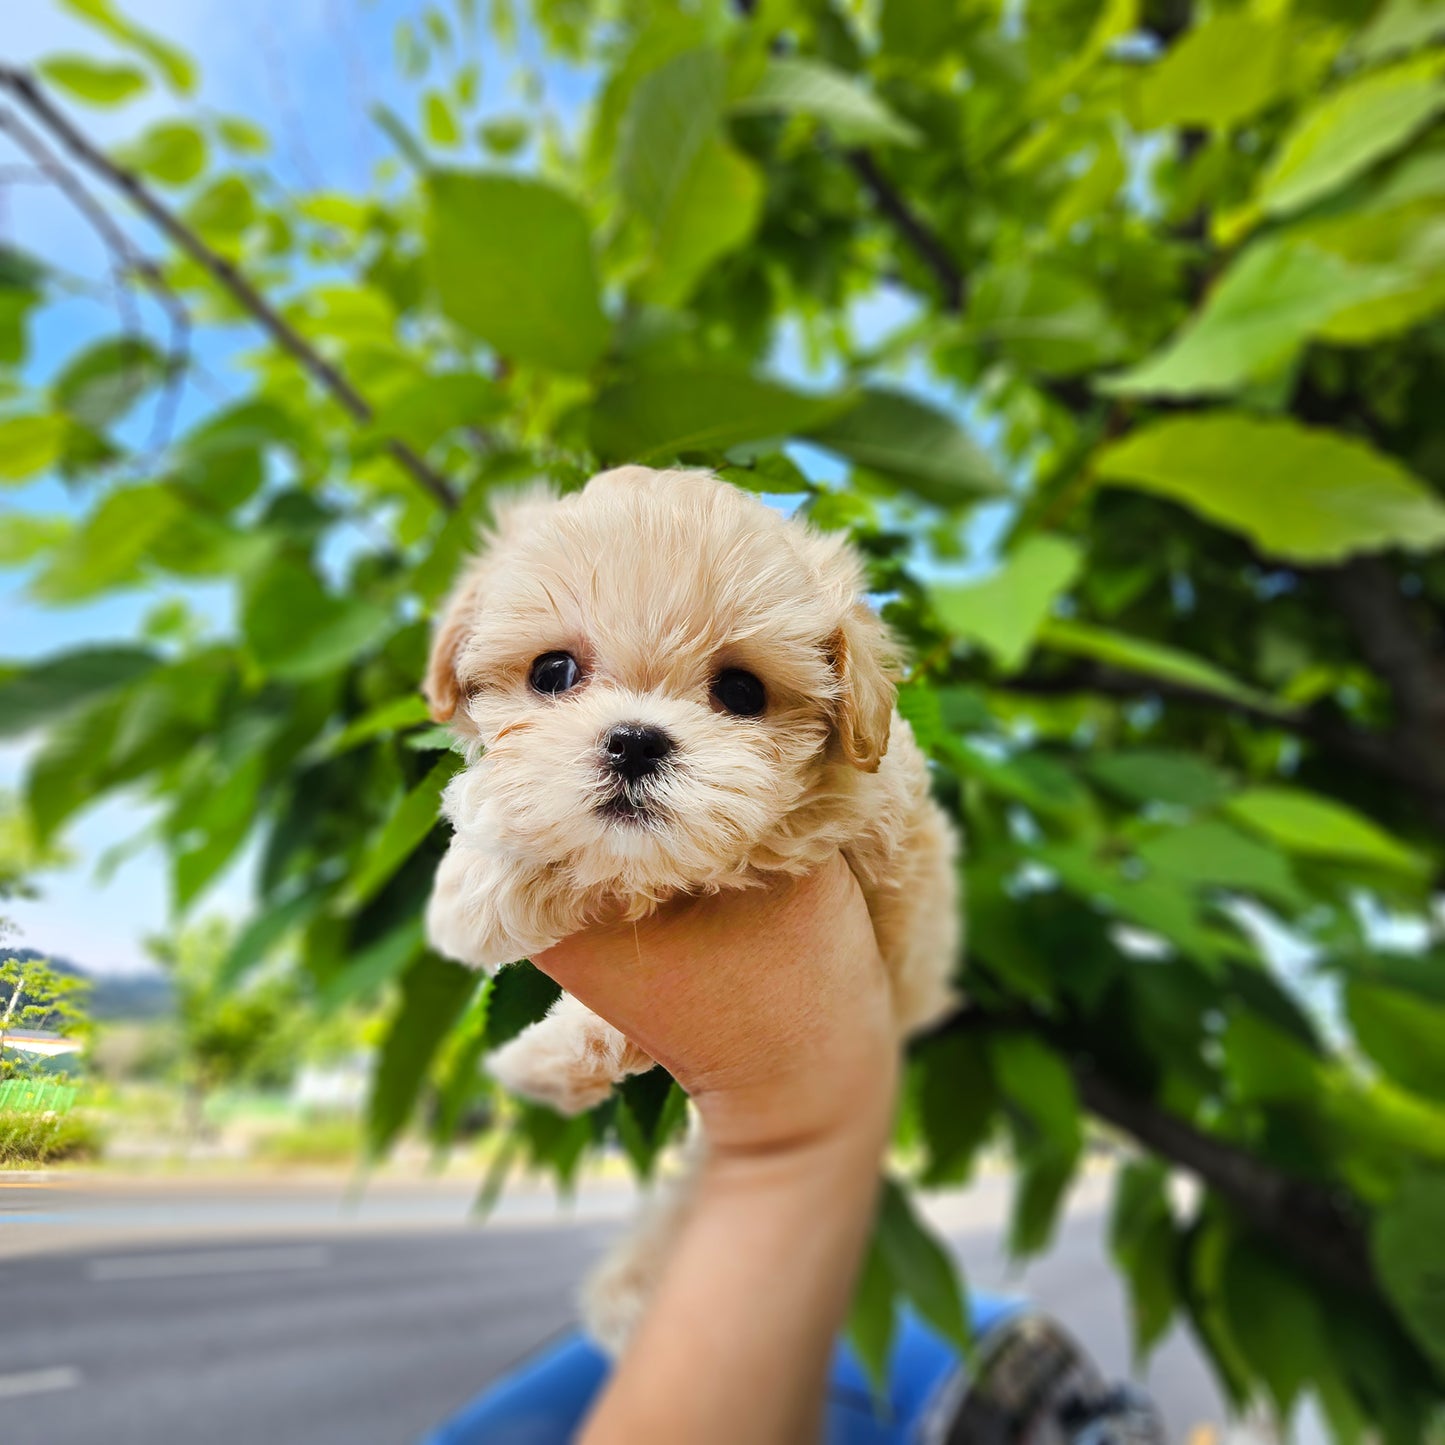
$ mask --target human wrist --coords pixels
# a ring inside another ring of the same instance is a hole
[[[694,1093],[710,1157],[721,1160],[778,1159],[816,1155],[865,1157],[872,1166],[886,1147],[891,1134],[901,1062],[897,1048],[891,1042],[866,1061],[856,1060],[853,1068],[839,1070],[813,1069],[720,1087],[703,1088]]]

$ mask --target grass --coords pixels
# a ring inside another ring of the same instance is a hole
[[[261,1134],[254,1140],[252,1157],[272,1163],[288,1165],[325,1164],[356,1164],[362,1156],[362,1133],[360,1121],[348,1118],[323,1117],[299,1122],[289,1129]]]
[[[84,1114],[73,1112],[61,1115],[49,1111],[0,1111],[0,1167],[28,1165],[92,1159],[100,1154],[103,1140],[99,1126]]]

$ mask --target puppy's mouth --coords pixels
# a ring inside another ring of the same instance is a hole
[[[655,826],[663,820],[663,812],[656,802],[640,794],[638,790],[622,787],[596,805],[594,811],[599,817],[625,825],[636,826]]]

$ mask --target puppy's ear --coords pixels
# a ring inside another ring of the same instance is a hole
[[[479,533],[479,551],[471,559],[442,610],[435,631],[423,690],[434,721],[445,722],[453,718],[462,700],[463,690],[457,673],[458,656],[478,623],[486,578],[499,553],[536,523],[556,499],[546,483],[536,483],[513,491],[499,493],[491,499],[491,520]]]
[[[839,747],[846,760],[864,772],[876,772],[887,749],[895,694],[896,671],[894,649],[887,628],[873,611],[861,603],[854,603],[828,643],[828,653],[840,685],[835,704],[835,726]]]
[[[457,672],[458,655],[476,623],[476,611],[480,601],[481,563],[473,563],[471,568],[449,598],[441,614],[435,631],[423,689],[433,720],[442,723],[452,720],[462,699],[462,689]]]

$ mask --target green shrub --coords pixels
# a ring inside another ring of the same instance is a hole
[[[96,1158],[101,1153],[103,1142],[102,1132],[94,1120],[81,1113],[0,1111],[0,1167],[27,1164],[40,1164]]]
[[[257,1138],[254,1151],[258,1158],[278,1164],[351,1164],[360,1159],[362,1151],[361,1123],[357,1119],[331,1117],[299,1122],[293,1127]]]

